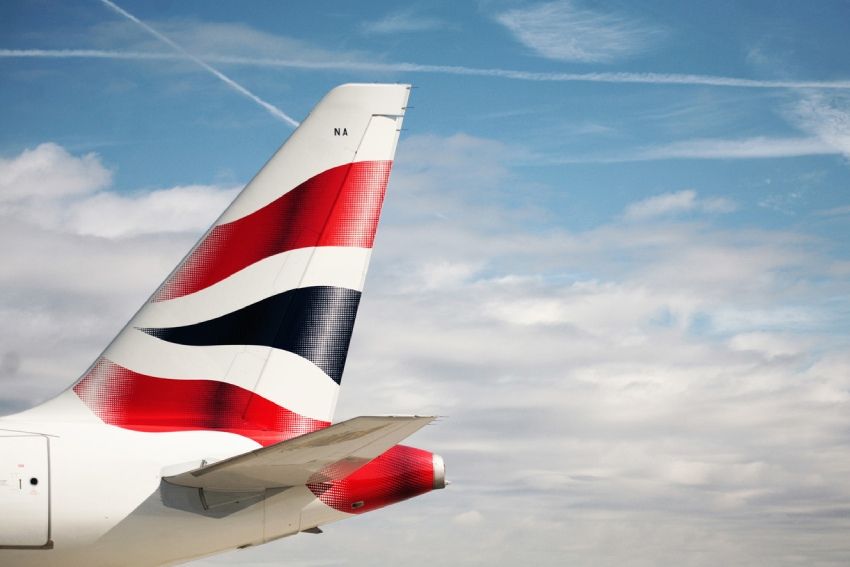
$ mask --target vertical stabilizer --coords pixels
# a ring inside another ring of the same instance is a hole
[[[408,85],[350,84],[332,89],[242,192],[73,388],[73,392],[101,421],[139,431],[220,430],[242,434],[265,445],[321,428],[332,420],[351,334],[409,91]]]

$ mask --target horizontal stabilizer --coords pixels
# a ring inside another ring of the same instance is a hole
[[[397,444],[436,418],[428,416],[361,416],[288,440],[173,476],[168,476],[163,479],[172,484],[215,491],[251,491],[341,480]]]

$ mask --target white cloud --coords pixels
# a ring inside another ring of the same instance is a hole
[[[798,205],[804,194],[801,190],[795,190],[790,192],[773,194],[766,196],[757,203],[761,207],[785,214],[792,215],[797,211]]]
[[[101,162],[100,157],[92,153],[81,156],[74,156],[57,144],[46,143],[10,159],[0,159],[0,216],[14,216],[49,230],[110,238],[147,234],[182,232],[197,233],[208,227],[234,197],[237,189],[198,185],[177,187],[130,194],[110,191],[111,173]]]
[[[462,526],[474,526],[478,524],[482,521],[483,517],[481,513],[476,510],[469,510],[469,511],[461,513],[454,517],[452,521],[457,525]]]
[[[25,200],[50,199],[92,193],[108,186],[111,181],[111,172],[102,165],[97,155],[90,153],[80,157],[74,157],[59,145],[52,143],[43,143],[32,149],[24,150],[21,154],[10,159],[0,158],[0,204]]]
[[[625,218],[632,220],[644,220],[656,217],[672,215],[689,212],[720,213],[727,213],[735,210],[735,205],[727,199],[717,197],[705,199],[698,199],[696,190],[688,190],[661,194],[630,204],[624,214]]]
[[[234,198],[239,188],[225,188],[209,186],[191,185],[151,191],[139,194],[124,195],[111,191],[101,192],[73,204],[66,212],[64,223],[68,229],[78,234],[111,238],[147,234],[182,232],[197,233],[207,228]]]
[[[789,336],[775,333],[757,332],[752,332],[736,335],[729,341],[729,345],[733,350],[759,353],[770,359],[778,357],[799,355],[812,347],[812,340],[804,340],[799,337]]]
[[[814,155],[825,155],[838,153],[835,147],[818,138],[779,138],[755,137],[735,140],[721,139],[701,139],[681,141],[646,149],[635,156],[635,161],[655,159],[743,159],[791,157]]]
[[[674,193],[668,193],[652,197],[632,204],[626,209],[625,217],[635,219],[642,219],[667,214],[693,210],[695,206],[696,194],[695,190],[684,190]]]
[[[801,100],[791,114],[794,121],[803,129],[816,137],[822,143],[848,158],[850,158],[850,97],[842,95],[827,96],[821,93],[807,95]]]
[[[528,282],[518,282],[514,285],[500,285],[489,293],[489,301],[485,303],[482,314],[501,322],[520,327],[540,325],[549,327],[566,325],[578,330],[587,336],[604,337],[614,343],[634,345],[645,340],[644,327],[652,322],[660,312],[667,313],[669,325],[685,325],[702,302],[695,297],[658,293],[639,283],[622,284],[613,282],[577,281],[568,286],[553,288],[539,284],[529,289]]]
[[[823,155],[842,155],[841,149],[817,137],[801,137],[775,138],[760,136],[751,138],[731,139],[704,138],[684,140],[636,149],[617,154],[579,156],[567,158],[559,157],[541,160],[545,163],[569,164],[574,163],[613,163],[684,159],[701,160],[776,159]]]
[[[443,28],[447,26],[445,22],[437,18],[422,15],[411,9],[399,11],[391,13],[376,21],[365,22],[361,25],[361,29],[365,32],[379,34],[395,34],[411,32],[420,32]]]
[[[641,23],[613,14],[578,7],[574,0],[560,0],[507,11],[496,16],[496,20],[507,28],[519,41],[541,56],[552,59],[582,62],[609,62],[633,55],[646,49],[659,32]]]
[[[437,261],[423,264],[416,280],[423,285],[417,289],[424,290],[429,290],[442,289],[459,286],[465,283],[480,269],[480,265],[465,263],[460,263],[444,261]]]

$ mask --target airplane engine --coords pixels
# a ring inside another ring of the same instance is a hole
[[[311,491],[323,502],[341,512],[359,514],[380,508],[446,486],[444,461],[439,455],[423,450],[401,445],[397,445],[340,481],[325,483],[313,483],[308,485]]]

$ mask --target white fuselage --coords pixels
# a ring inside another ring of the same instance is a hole
[[[94,419],[71,422],[40,421],[40,416],[51,415],[51,406],[77,403],[73,395],[64,395],[36,410],[0,419],[0,446],[4,456],[0,463],[10,463],[13,470],[0,470],[0,492],[0,506],[17,500],[15,517],[4,512],[0,518],[0,565],[153,565],[177,563],[228,549],[263,543],[349,516],[325,505],[305,486],[247,494],[235,502],[233,495],[224,495],[219,506],[208,497],[203,503],[198,489],[170,485],[161,478],[258,448],[259,444],[244,437],[226,432],[200,431],[150,433],[133,431],[107,425]],[[5,447],[21,447],[22,436],[35,440],[29,447],[45,447],[45,455],[10,454]],[[30,474],[39,476],[37,486],[29,485]],[[20,543],[32,546],[26,550],[9,548]],[[10,479],[23,473],[19,486]],[[43,469],[42,456],[47,465],[46,478]]]

